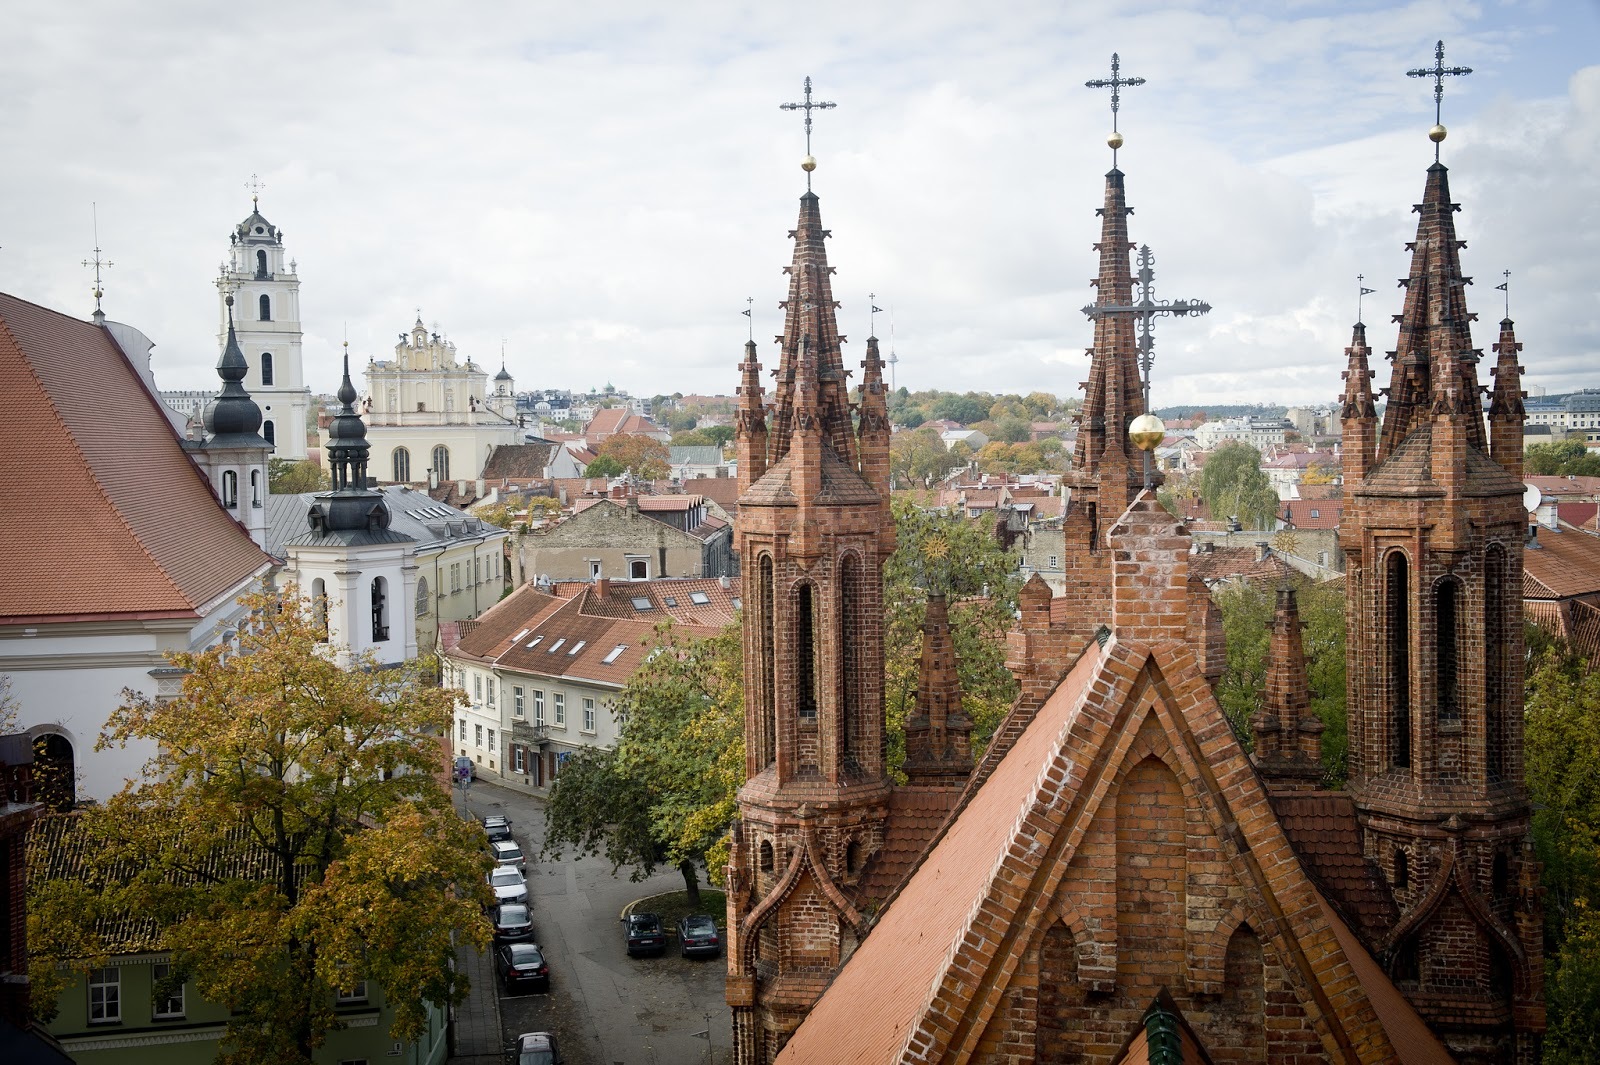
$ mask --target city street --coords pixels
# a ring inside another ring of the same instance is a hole
[[[522,1032],[545,1030],[557,1033],[566,1065],[689,1065],[731,1062],[730,1014],[724,998],[725,959],[692,960],[679,957],[675,935],[664,957],[631,959],[626,955],[620,913],[625,904],[640,897],[682,889],[682,877],[671,869],[638,884],[629,880],[626,868],[613,875],[605,858],[539,860],[538,853],[544,839],[543,800],[481,781],[456,792],[457,808],[474,818],[501,812],[511,819],[514,834],[528,858],[527,870],[536,938],[553,972],[551,991],[507,994],[496,985],[505,1041]]]

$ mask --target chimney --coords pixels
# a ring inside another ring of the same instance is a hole
[[[1556,499],[1551,498],[1542,498],[1536,512],[1538,523],[1548,529],[1554,531],[1558,529],[1558,515]]]
[[[437,470],[430,468],[428,471],[428,481],[430,490],[436,490],[439,485],[439,476]]]
[[[1268,542],[1264,541],[1258,541],[1255,543],[1256,555],[1256,561],[1265,561],[1270,553],[1270,546]]]
[[[731,588],[731,581],[729,577],[724,575],[719,578],[719,584],[722,589],[727,590]]]
[[[468,483],[466,479],[458,479],[456,482],[456,493],[458,498],[465,498],[467,493],[467,487]]]
[[[594,591],[595,595],[602,599],[607,597],[609,590],[609,578],[601,577],[596,577],[593,583]]]
[[[481,499],[487,495],[486,479],[480,476],[476,481],[476,494]]]

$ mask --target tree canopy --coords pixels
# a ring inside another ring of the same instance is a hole
[[[600,459],[611,458],[634,477],[644,480],[653,480],[667,477],[670,473],[668,447],[652,437],[630,434],[616,434],[607,438],[601,445],[597,454]]]
[[[462,1001],[469,981],[453,970],[453,931],[482,947],[489,936],[479,908],[490,899],[483,879],[489,865],[477,827],[456,817],[440,779],[444,760],[440,740],[460,693],[429,684],[428,661],[388,670],[367,659],[348,671],[332,663],[309,605],[291,592],[248,596],[249,617],[233,643],[170,658],[185,674],[180,695],[167,702],[129,691],[106,725],[99,747],[153,740],[158,751],[140,775],[104,805],[73,816],[90,841],[88,880],[35,879],[28,912],[34,970],[44,1014],[60,984],[56,965],[87,968],[104,955],[104,920],[133,913],[155,919],[160,946],[203,996],[231,1011],[219,1060],[227,1063],[308,1062],[328,1031],[341,1023],[333,1010],[335,992],[366,979],[380,986],[395,1012],[394,1038],[416,1040],[427,1026],[427,1007]]]
[[[298,494],[328,490],[331,486],[329,474],[317,463],[308,459],[298,460],[279,458],[268,458],[268,484],[270,493],[278,495]]]
[[[1530,475],[1561,476],[1600,476],[1600,456],[1590,452],[1582,440],[1565,440],[1555,442],[1534,444],[1528,447],[1524,455],[1525,472]]]
[[[1265,473],[1260,469],[1261,455],[1257,449],[1243,442],[1226,441],[1207,458],[1202,471],[1200,495],[1208,506],[1213,519],[1223,521],[1235,516],[1245,528],[1269,530],[1273,527],[1279,506],[1278,497]]]
[[[586,466],[584,473],[585,477],[596,478],[611,478],[621,476],[626,470],[624,464],[615,457],[608,455],[600,455]]]

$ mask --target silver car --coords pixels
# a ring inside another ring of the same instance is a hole
[[[515,867],[508,865],[499,865],[489,874],[488,882],[495,894],[496,904],[509,903],[525,903],[528,899],[528,892],[525,878]]]
[[[517,871],[525,873],[526,869],[525,859],[519,845],[513,840],[497,840],[490,843],[491,852],[497,865],[502,866],[514,867]]]

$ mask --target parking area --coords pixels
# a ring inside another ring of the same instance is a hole
[[[539,860],[545,826],[540,799],[479,781],[457,796],[457,807],[472,817],[501,812],[511,819],[514,836],[529,857],[527,869],[535,935],[551,967],[551,991],[507,993],[495,986],[504,1038],[539,1029],[557,1033],[567,1065],[688,1065],[731,1062],[731,1017],[724,998],[725,959],[684,959],[673,936],[663,957],[627,957],[620,914],[625,904],[642,896],[682,889],[682,878],[671,869],[642,882],[630,882],[627,869],[613,876],[604,858]],[[474,994],[474,1011],[484,1012],[477,1000],[481,991]]]

